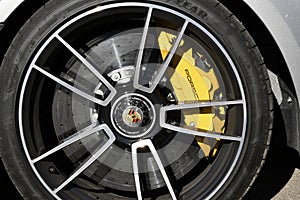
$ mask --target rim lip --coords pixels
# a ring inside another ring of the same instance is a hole
[[[115,100],[113,106],[112,104],[110,116],[112,120],[111,121],[113,126],[118,133],[125,137],[133,139],[140,138],[148,134],[152,129],[155,123],[156,119],[156,113],[155,108],[150,100],[146,97],[145,96],[138,93],[128,93],[121,96],[117,99]],[[120,102],[120,100],[131,96],[136,96],[141,98],[144,100],[150,105],[153,112],[153,118],[150,127],[143,133],[136,135],[131,135],[123,133],[116,125],[113,119],[114,119],[114,114],[113,114],[115,110],[116,104]]]
[[[204,199],[209,199],[213,197],[220,189],[227,180],[232,173],[236,165],[241,154],[242,148],[244,144],[247,126],[247,110],[245,94],[242,82],[237,69],[234,63],[229,54],[222,45],[216,37],[212,34],[203,26],[199,23],[190,17],[177,11],[164,6],[157,5],[152,3],[126,2],[124,3],[118,3],[106,5],[102,6],[100,5],[75,17],[64,24],[49,37],[40,48],[32,60],[24,77],[22,85],[20,92],[18,107],[18,122],[21,140],[24,151],[28,161],[34,173],[42,184],[52,196],[59,200],[61,199],[56,192],[51,189],[40,175],[38,171],[34,165],[33,160],[30,155],[26,144],[23,127],[23,118],[22,120],[23,113],[22,108],[25,91],[28,80],[35,63],[43,51],[52,40],[57,36],[59,36],[59,33],[72,24],[77,21],[83,18],[92,14],[97,13],[109,9],[123,7],[145,7],[145,8],[162,10],[173,14],[186,20],[201,30],[204,34],[210,38],[223,54],[231,67],[233,71],[240,90],[242,100],[243,110],[243,126],[240,144],[235,157],[230,168],[227,172],[223,179],[209,195]]]

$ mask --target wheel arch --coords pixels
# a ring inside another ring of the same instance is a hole
[[[284,142],[286,145],[295,149],[300,153],[300,122],[299,95],[300,85],[295,78],[297,75],[290,74],[292,73],[296,68],[287,64],[295,62],[288,60],[290,57],[284,56],[284,53],[288,54],[288,52],[284,52],[280,49],[286,49],[285,47],[280,48],[279,44],[272,36],[277,34],[271,31],[267,26],[252,8],[247,4],[247,0],[239,1],[233,3],[229,0],[218,0],[223,4],[241,21],[247,30],[254,39],[262,54],[266,65],[270,73],[270,79],[275,79],[273,82],[272,89],[274,94],[274,98],[276,98],[278,103],[274,107],[274,121],[280,130],[272,130],[279,134],[283,131],[284,133]],[[296,38],[294,43],[297,44]],[[278,95],[280,95],[280,99],[278,99]]]

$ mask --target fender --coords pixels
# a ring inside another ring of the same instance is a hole
[[[6,21],[6,20],[10,15],[24,0],[0,0],[0,23],[2,23]]]
[[[300,10],[299,0],[288,0],[284,1],[280,0],[243,0],[260,19],[269,31],[277,45],[285,61],[291,76],[295,91],[295,93],[293,92],[293,88],[289,88],[280,77],[269,72],[273,93],[277,100],[283,120],[287,137],[287,145],[295,149],[300,153],[300,117],[299,113],[300,85],[300,72],[299,68],[300,58],[300,28],[299,24],[300,14],[298,11]]]
[[[275,40],[286,62],[288,67],[295,86],[296,92],[299,100],[300,94],[300,72],[299,68],[300,58],[300,25],[299,27],[300,12],[298,12],[300,9],[299,0],[288,0],[284,1],[280,0],[244,0],[245,3],[257,14],[269,31]]]

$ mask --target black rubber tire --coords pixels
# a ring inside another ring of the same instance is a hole
[[[221,4],[215,0],[150,0],[145,2],[162,5],[179,11],[189,16],[205,25],[222,44],[226,49],[235,63],[244,87],[247,102],[248,112],[248,122],[244,147],[237,165],[226,182],[219,190],[212,199],[238,199],[242,198],[257,176],[264,162],[267,153],[272,131],[272,107],[273,103],[270,85],[266,68],[258,48],[248,32],[234,15]],[[16,36],[6,54],[2,63],[0,71],[0,113],[1,117],[0,126],[0,148],[2,159],[8,173],[16,187],[25,199],[35,200],[48,199],[53,199],[35,176],[27,160],[22,146],[18,128],[18,104],[20,92],[20,86],[29,63],[47,35],[66,18],[75,15],[96,5],[105,3],[106,4],[114,3],[116,1],[104,0],[93,0],[89,1],[81,0],[51,0],[34,14],[26,23]],[[199,199],[196,195],[187,199]]]

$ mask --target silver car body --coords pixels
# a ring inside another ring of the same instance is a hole
[[[300,5],[299,0],[288,0],[284,1],[280,0],[244,0],[260,18],[268,29],[274,38],[282,53],[284,57],[292,77],[297,94],[298,100],[300,93],[300,72],[299,68],[300,60],[300,26],[299,22],[300,18]]]
[[[24,0],[0,0],[0,22],[5,22],[5,21],[9,16],[23,1]]]

